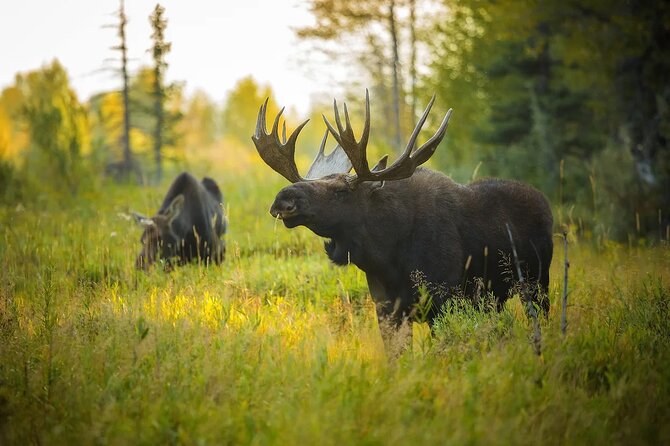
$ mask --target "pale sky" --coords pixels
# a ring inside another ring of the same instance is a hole
[[[334,81],[300,66],[310,56],[308,44],[297,42],[292,28],[312,23],[312,19],[302,0],[161,0],[168,23],[166,37],[173,49],[166,58],[169,64],[167,75],[169,81],[184,81],[188,95],[199,88],[220,104],[239,79],[249,75],[262,84],[270,83],[279,103],[304,113],[309,109],[311,95],[334,97]],[[118,44],[116,29],[103,26],[117,24],[118,0],[1,0],[0,13],[0,89],[13,84],[15,73],[33,70],[57,58],[68,71],[73,86],[83,101],[96,92],[120,88],[120,79],[109,69],[118,67],[119,52],[109,48]],[[148,20],[157,0],[126,0],[127,32],[131,72],[152,62],[149,54],[151,29]]]

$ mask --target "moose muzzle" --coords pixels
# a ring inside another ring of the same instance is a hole
[[[270,209],[270,213],[274,218],[283,219],[281,220],[294,216],[298,213],[296,204],[293,199],[276,199],[273,203]]]

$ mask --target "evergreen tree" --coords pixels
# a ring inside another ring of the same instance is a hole
[[[123,111],[123,127],[122,140],[123,152],[122,175],[127,176],[131,170],[138,170],[133,160],[130,142],[130,130],[131,126],[130,119],[130,111],[128,63],[126,33],[127,18],[124,7],[124,0],[120,0],[120,4],[118,14],[119,18],[118,33],[120,40],[119,46],[112,48],[121,52],[121,64]]]
[[[449,2],[435,22],[432,49],[436,55],[426,80],[455,108],[454,122],[468,122],[466,127],[451,126],[449,139],[460,143],[450,149],[450,157],[458,162],[484,162],[483,172],[526,180],[538,186],[559,203],[564,200],[589,209],[594,226],[605,209],[611,224],[623,234],[634,218],[620,218],[637,212],[648,226],[665,226],[670,210],[670,168],[668,152],[670,80],[665,74],[670,70],[670,50],[662,42],[668,41],[670,9],[661,2],[598,1],[563,1],[497,2],[489,0],[464,0],[455,5]]]
[[[164,106],[166,94],[166,90],[164,78],[164,74],[167,67],[165,56],[171,49],[171,44],[165,41],[164,33],[167,25],[167,21],[164,17],[165,8],[157,4],[150,18],[150,22],[153,30],[152,36],[153,44],[151,51],[154,62],[153,74],[154,80],[153,92],[154,100],[155,128],[153,133],[154,139],[154,150],[156,166],[156,178],[159,182],[162,178],[162,165],[161,152],[163,144],[163,134],[165,122],[165,113]]]

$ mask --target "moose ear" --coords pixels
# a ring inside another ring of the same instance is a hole
[[[182,211],[184,206],[184,195],[179,193],[172,201],[166,209],[165,216],[168,222],[172,222]]]
[[[155,223],[152,219],[145,216],[136,212],[131,212],[132,217],[137,224],[143,227],[146,227],[155,225]]]

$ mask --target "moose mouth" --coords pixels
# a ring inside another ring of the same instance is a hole
[[[287,228],[292,228],[304,223],[304,216],[295,209],[288,211],[275,211],[274,209],[269,213],[275,218],[282,221]]]
[[[279,217],[287,228],[293,228],[302,224],[304,224],[304,218],[301,214],[296,214],[291,216]]]
[[[277,211],[271,210],[271,215],[276,218],[282,220],[290,219],[290,218],[295,216],[299,213],[294,209],[295,210],[287,211]]]

